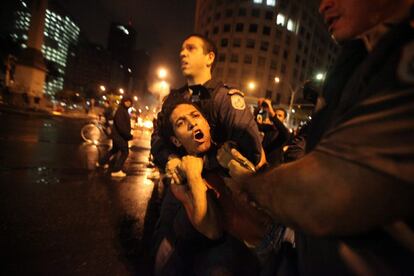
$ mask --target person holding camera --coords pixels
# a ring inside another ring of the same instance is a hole
[[[289,138],[289,133],[288,129],[284,126],[283,122],[286,117],[284,110],[280,108],[276,110],[273,107],[270,99],[259,98],[258,103],[258,112],[256,116],[256,121],[258,125],[259,130],[263,135],[263,140],[262,145],[266,154],[267,160],[270,164],[274,165],[278,165],[283,162],[283,147]]]

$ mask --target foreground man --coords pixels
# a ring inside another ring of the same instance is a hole
[[[323,0],[320,4],[320,11],[329,27],[329,31],[336,40],[342,42],[361,38],[366,49],[358,48],[344,54],[359,52],[359,58],[350,66],[349,62],[357,55],[342,56],[339,60],[344,62],[335,67],[328,80],[325,93],[326,106],[315,115],[307,143],[307,155],[298,161],[271,170],[258,176],[243,178],[239,186],[232,189],[243,189],[275,219],[297,229],[300,275],[414,275],[414,236],[413,232],[414,212],[414,68],[414,17],[412,0]],[[238,177],[247,172],[236,162],[230,161],[228,165],[233,177]],[[352,41],[353,47],[359,47]]]

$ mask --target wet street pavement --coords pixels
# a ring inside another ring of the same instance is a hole
[[[45,115],[26,115],[1,112],[0,117],[0,237],[1,259],[3,264],[1,270],[1,275],[149,275],[150,263],[148,244],[151,238],[158,212],[161,188],[158,182],[159,175],[148,163],[150,133],[137,131],[130,146],[130,154],[126,164],[127,177],[120,179],[112,179],[104,169],[95,170],[94,164],[107,147],[84,144],[80,137],[80,130],[85,121]]]

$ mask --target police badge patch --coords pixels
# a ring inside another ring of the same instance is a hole
[[[397,75],[400,81],[411,84],[414,84],[414,42],[413,42],[406,45],[403,50],[401,59],[400,60],[397,71]]]
[[[231,101],[233,108],[237,109],[238,110],[243,110],[247,107],[246,106],[243,96],[244,96],[244,93],[236,89],[230,89],[228,93],[231,97]]]

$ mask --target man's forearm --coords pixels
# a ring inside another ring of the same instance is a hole
[[[218,239],[221,235],[221,230],[219,226],[219,221],[215,204],[208,196],[207,192],[207,188],[204,183],[204,180],[200,177],[195,178],[191,178],[187,179],[191,191],[192,197],[192,201],[191,208],[186,208],[188,212],[192,222],[195,228],[200,232],[207,237],[211,239]]]
[[[256,202],[270,213],[273,218],[284,224],[318,236],[340,235],[363,232],[390,222],[396,217],[403,218],[413,216],[413,208],[410,202],[414,194],[413,187],[398,182],[382,174],[348,161],[332,157],[328,155],[314,152],[295,162],[276,168],[247,180],[244,187]]]

